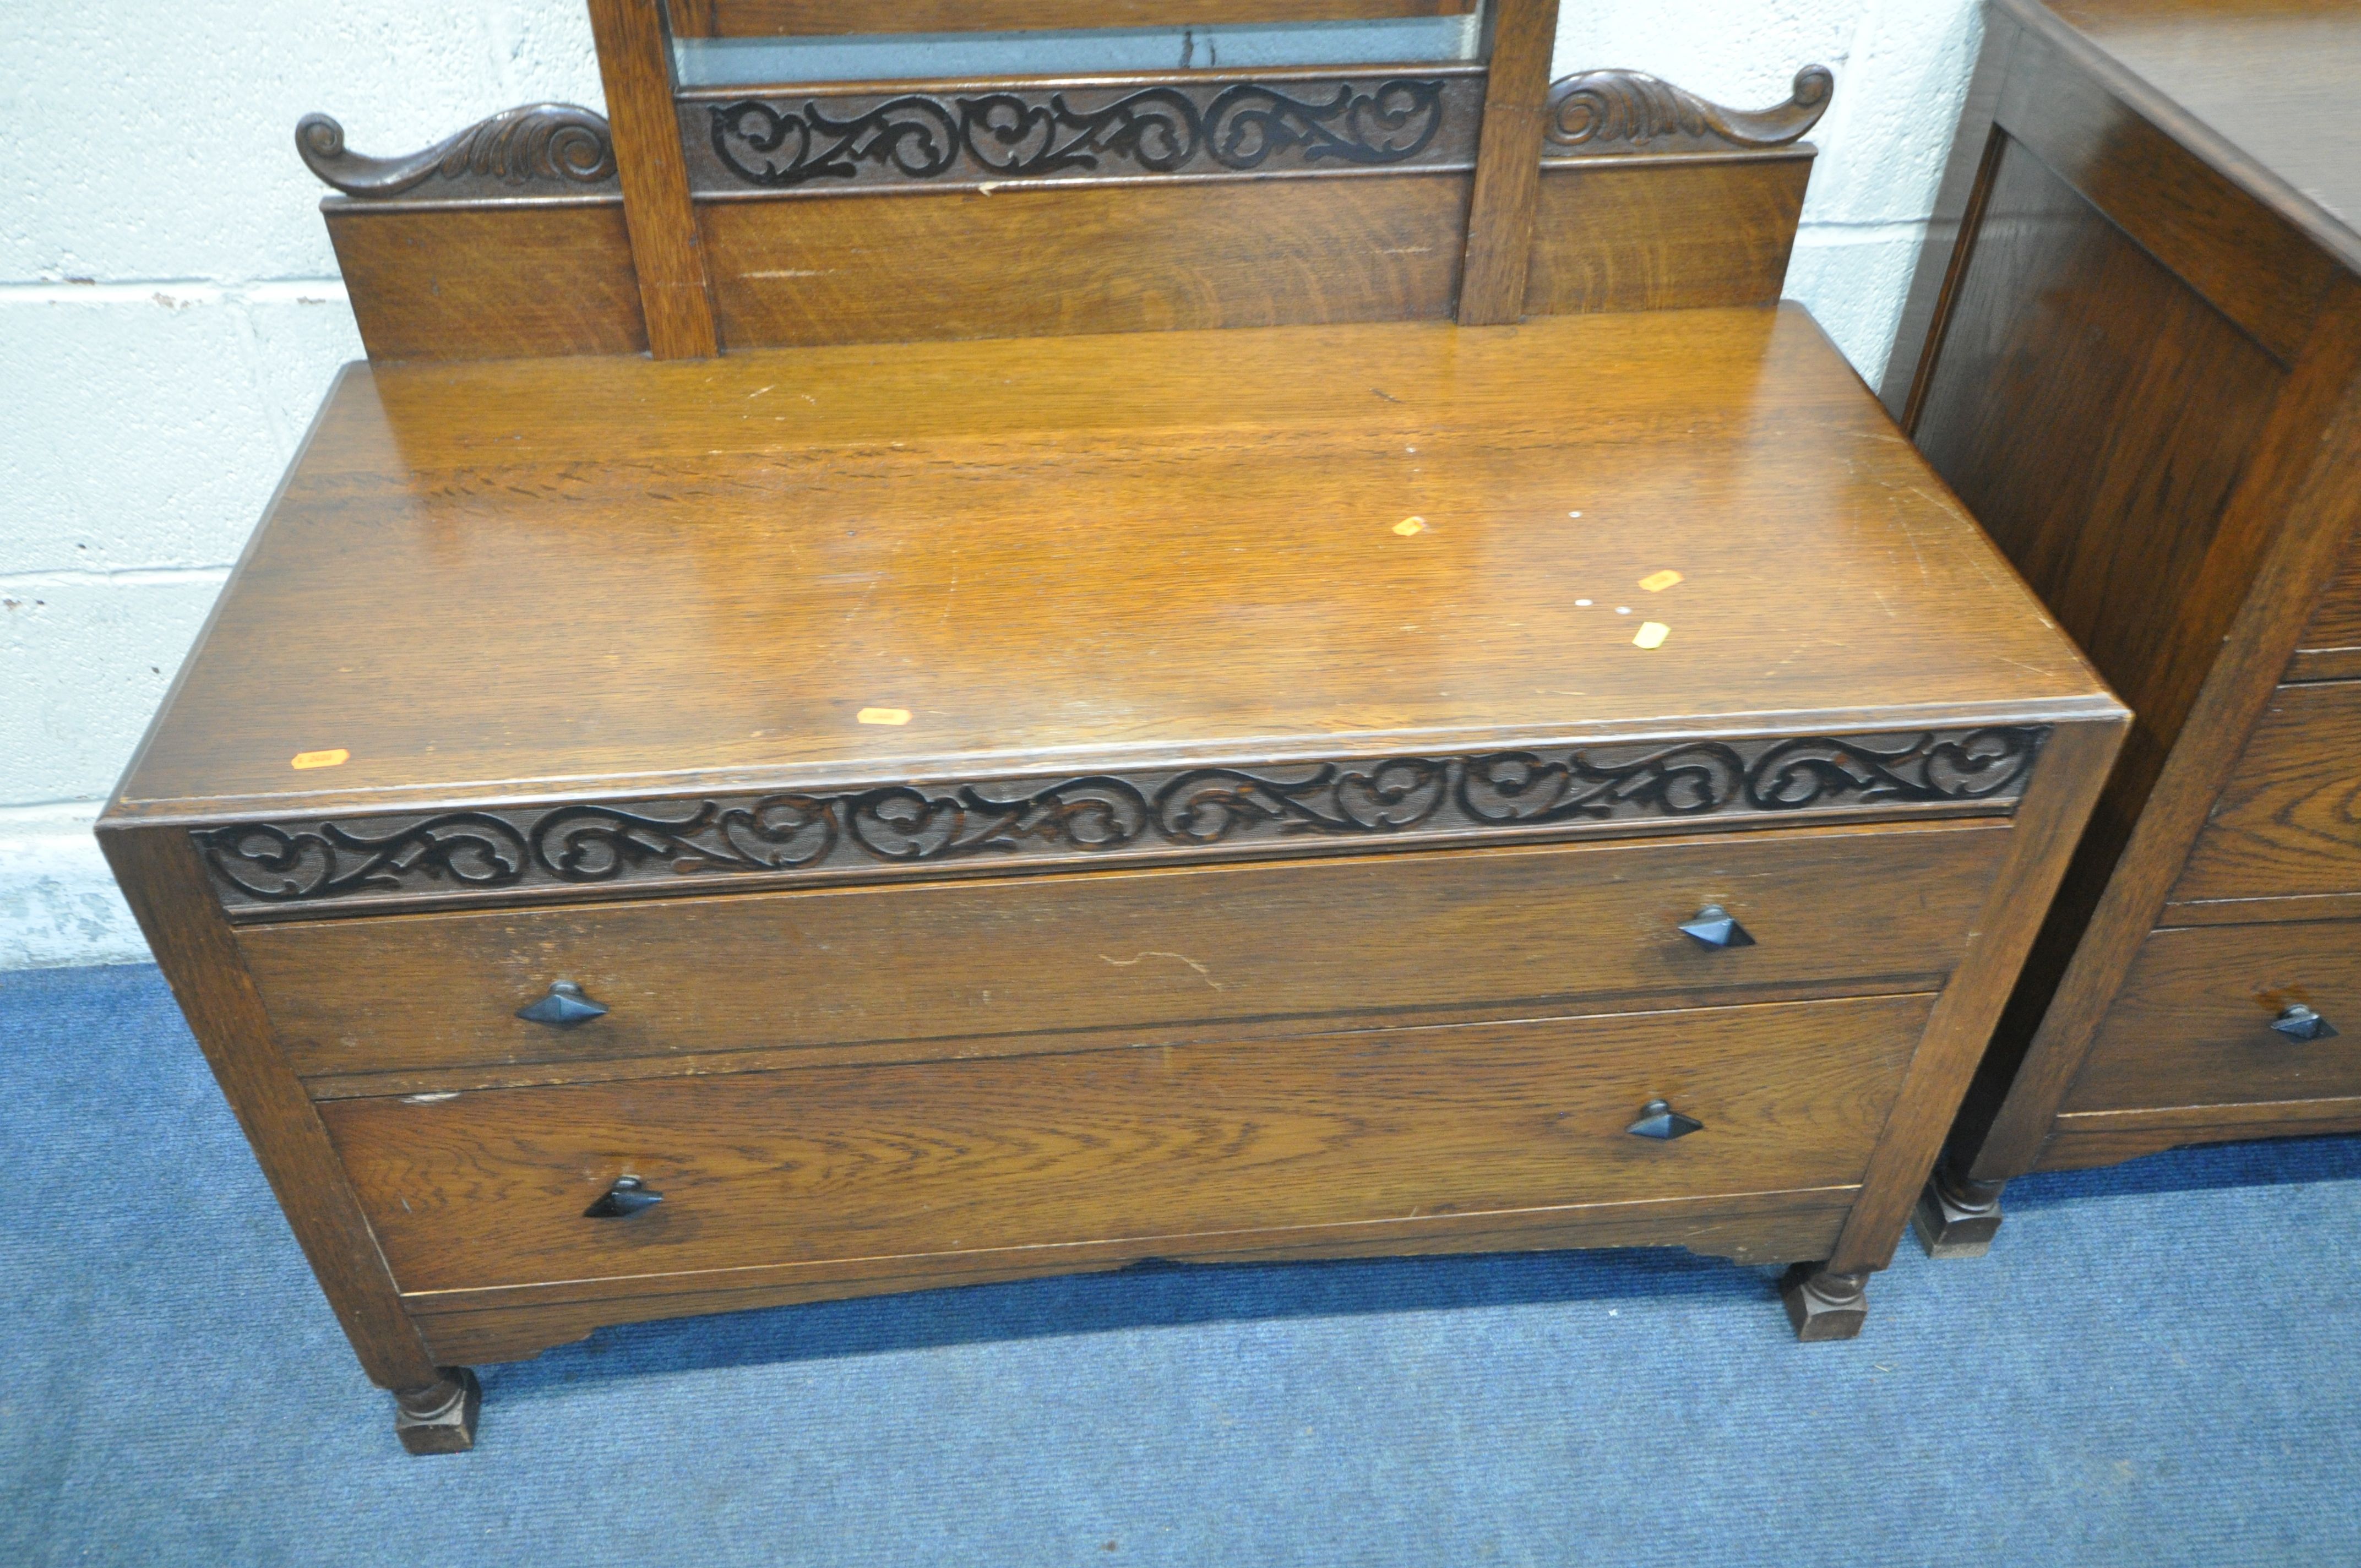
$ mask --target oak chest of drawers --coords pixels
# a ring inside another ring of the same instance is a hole
[[[1917,441],[2136,712],[2135,730],[1921,1212],[1921,1236],[1938,1252],[1981,1252],[1998,1225],[2001,1184],[2028,1169],[2103,1164],[2184,1143],[2361,1128],[2361,569],[2353,554],[2361,497],[2361,184],[2351,172],[2361,6],[2005,0],[1996,8],[1949,194],[1959,235],[1920,278],[1921,319],[1887,379]]]
[[[626,232],[588,226],[599,197],[331,210],[366,332],[406,349],[345,374],[100,828],[111,860],[358,1354],[423,1452],[472,1442],[476,1363],[518,1357],[631,1320],[1177,1260],[1653,1244],[1794,1267],[1782,1288],[1804,1338],[1856,1332],[2119,739],[2125,715],[1803,312],[1773,304],[1826,72],[1802,72],[1795,104],[1660,139],[1672,160],[1544,161],[1536,115],[1488,115],[1476,161],[1300,175],[1278,207],[1257,179],[811,197],[795,244],[835,223],[1034,225],[1049,202],[1113,225],[1130,203],[1301,229],[1335,257],[1317,272],[1242,269],[1179,225],[1068,236],[1149,285],[1071,304],[1101,334],[769,347],[720,278],[727,356],[665,267],[739,265],[721,248],[662,251],[663,168],[633,184],[631,117],[616,108],[631,269],[653,357],[610,352],[598,294],[496,324],[548,352],[473,363],[483,323],[451,302],[530,294],[511,258],[562,229],[583,267]],[[1549,7],[1503,6],[1488,102],[1541,102]],[[354,158],[313,126],[306,155],[354,189],[440,177]],[[401,292],[362,262],[423,231],[434,289]],[[1475,79],[1457,67],[1385,102],[1461,114]],[[1440,244],[1459,321],[1421,320],[1425,258]],[[1636,90],[1579,78],[1552,124],[1585,157],[1584,94]],[[1398,227],[1430,208],[1454,215],[1401,259]],[[1543,181],[1488,185],[1488,161],[1523,156]],[[1610,226],[1579,214],[1654,192]],[[1730,244],[1690,243],[1719,214]]]
[[[679,367],[604,360],[349,372],[104,824],[108,850],[365,1358],[406,1342],[432,1366],[524,1355],[609,1321],[1137,1261],[1667,1242],[1752,1261],[1831,1263],[1822,1333],[1858,1322],[1858,1277],[1885,1262],[2120,717],[1800,312],[1564,318],[1488,337],[1444,326],[971,345]],[[798,435],[741,424],[753,444],[604,459],[537,411],[611,401],[734,403],[790,378],[821,401]],[[1088,377],[1104,430],[974,434],[855,393],[896,368],[1015,383],[1020,407],[1061,406]],[[1265,356],[1333,373],[1378,363],[1398,402],[1312,431],[1253,368]],[[1101,356],[1117,352],[1160,388],[1231,387],[1219,424],[1105,390]],[[1610,389],[1540,393],[1547,367],[1606,356],[1636,367]],[[905,465],[928,477],[928,527],[884,532],[896,496]],[[1633,455],[1684,378],[1675,440]]]

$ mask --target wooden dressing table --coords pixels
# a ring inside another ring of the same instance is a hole
[[[1126,1265],[1130,1262],[1669,1244],[1790,1269],[1782,1292],[1805,1339],[1858,1332],[1867,1275],[1886,1264],[2119,739],[2125,716],[1801,309],[1776,302],[1828,75],[1805,70],[1791,104],[1740,115],[1625,72],[1547,82],[1554,5],[1503,0],[1477,63],[1101,80],[675,90],[664,19],[644,0],[593,0],[610,111],[522,110],[413,159],[363,159],[309,120],[305,156],[353,193],[326,208],[372,359],[344,375],[99,829],[108,853],[335,1308],[417,1453],[473,1442],[478,1363],[527,1356],[612,1322]],[[713,0],[673,12],[681,29],[781,31],[825,17],[798,0]],[[1262,0],[1257,16],[1367,16],[1454,8],[1427,0]],[[959,15],[1049,26],[1120,10],[1039,2]],[[948,26],[940,6],[871,6],[865,26]]]

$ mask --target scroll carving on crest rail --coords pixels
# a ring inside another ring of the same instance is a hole
[[[1411,843],[1732,816],[1763,817],[2012,802],[2020,795],[2048,731],[2042,728],[1993,727],[1968,730],[1516,751],[1260,768],[1208,766],[1137,774],[1026,780],[448,813],[357,822],[261,822],[196,830],[195,839],[233,912],[351,900],[448,899],[474,894],[757,874],[876,874],[988,861],[1071,863],[1115,855],[1388,839]]]
[[[307,115],[297,126],[296,141],[300,156],[317,177],[349,197],[379,200],[418,193],[440,196],[514,196],[603,192],[620,189],[610,128],[602,115],[579,106],[545,103],[505,110],[424,150],[402,157],[373,158],[347,150],[343,125],[324,114]]]
[[[1797,72],[1788,102],[1760,111],[1731,110],[1651,75],[1633,71],[1602,69],[1561,79],[1551,89],[1544,119],[1544,159],[1774,149],[1796,141],[1818,122],[1833,97],[1834,75],[1826,66],[1807,65]]]
[[[1307,80],[1190,81],[1119,87],[1019,83],[988,91],[712,95],[683,100],[680,112],[694,189],[703,196],[917,182],[970,187],[1080,178],[1144,179],[1181,173],[1235,175],[1287,170],[1466,167],[1472,159],[1481,104],[1481,77],[1464,74],[1431,77],[1384,75]]]

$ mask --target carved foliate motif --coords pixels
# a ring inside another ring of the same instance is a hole
[[[920,181],[975,184],[1072,177],[1149,177],[1184,172],[1249,173],[1279,168],[1311,169],[1464,163],[1471,156],[1481,92],[1478,79],[1461,77],[1172,83],[1127,90],[1022,86],[974,93],[756,95],[683,104],[683,129],[692,155],[692,181],[701,193]]]
[[[540,104],[505,110],[424,150],[398,158],[373,158],[347,151],[343,126],[331,116],[313,113],[300,121],[295,137],[300,157],[320,179],[350,197],[382,198],[407,194],[435,179],[451,188],[436,194],[571,193],[620,187],[609,122],[590,110],[566,104]]]
[[[661,882],[716,874],[880,871],[993,858],[1053,862],[1236,845],[1379,839],[1433,839],[1722,815],[1776,815],[2013,800],[2021,794],[2047,729],[1991,728],[1891,736],[1780,739],[1414,757],[1250,770],[1215,766],[1140,774],[767,795],[740,799],[568,806],[358,823],[245,824],[195,833],[229,906],[252,908],[361,897],[434,897],[523,888]]]
[[[1730,110],[1642,71],[1612,70],[1588,71],[1560,80],[1551,89],[1544,123],[1545,158],[1772,148],[1791,143],[1808,132],[1825,113],[1833,94],[1833,72],[1813,64],[1797,71],[1789,102],[1761,111]]]

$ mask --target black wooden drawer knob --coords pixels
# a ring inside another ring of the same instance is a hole
[[[1679,929],[1704,948],[1718,949],[1755,946],[1755,940],[1748,931],[1719,905],[1707,905],[1691,920],[1681,925]]]
[[[1673,1110],[1665,1100],[1656,1099],[1642,1107],[1640,1119],[1626,1128],[1627,1133],[1635,1136],[1667,1142],[1704,1130],[1704,1123]]]
[[[609,1008],[588,997],[580,986],[569,981],[558,981],[552,983],[545,996],[518,1012],[516,1016],[524,1020],[560,1028],[569,1028],[607,1014]]]
[[[664,1195],[646,1187],[641,1178],[626,1176],[617,1179],[608,1191],[585,1211],[585,1217],[602,1219],[627,1219],[645,1212],[662,1201]]]
[[[2270,1024],[2270,1028],[2291,1041],[2305,1042],[2337,1037],[2340,1032],[2314,1009],[2303,1004],[2293,1004],[2283,1010]]]

